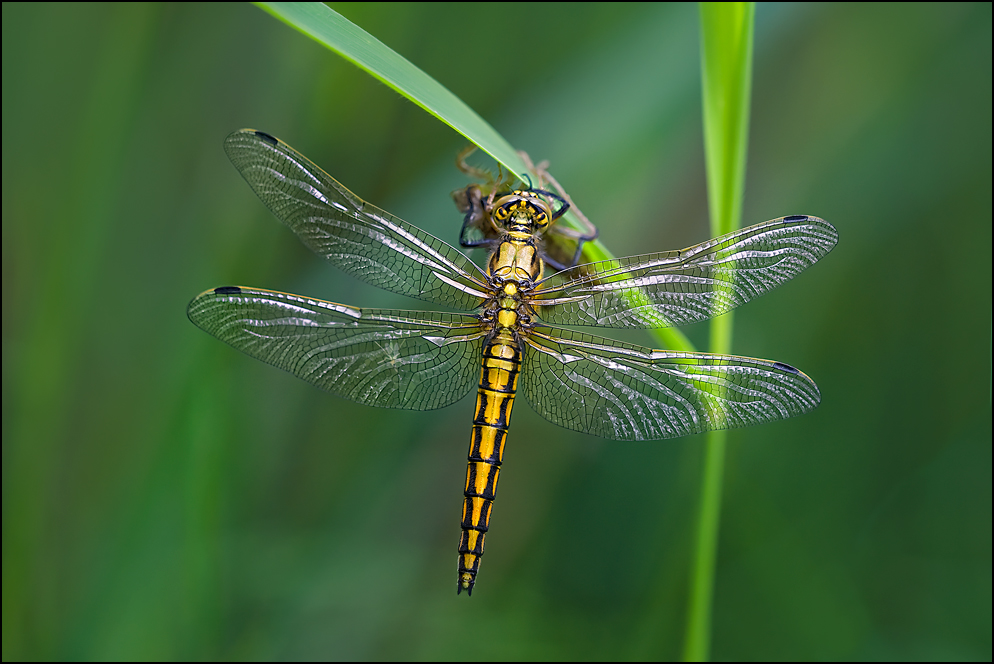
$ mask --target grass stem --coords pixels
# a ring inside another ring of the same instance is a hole
[[[701,26],[702,88],[706,168],[712,237],[727,233],[740,227],[748,132],[755,5],[751,3],[707,3],[700,4]],[[711,623],[727,431],[709,432],[706,441],[695,538],[683,655],[684,661],[707,661],[710,655]],[[710,332],[710,352],[720,354],[730,354],[733,329],[733,315],[727,314],[712,320]]]

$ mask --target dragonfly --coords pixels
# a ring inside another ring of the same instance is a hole
[[[814,381],[789,364],[755,358],[653,349],[600,337],[565,327],[648,328],[690,324],[720,315],[784,283],[827,254],[837,242],[836,228],[816,216],[794,215],[768,221],[683,249],[577,265],[545,276],[540,238],[566,209],[561,200],[540,190],[521,189],[501,194],[487,209],[499,233],[483,270],[455,247],[359,198],[292,147],[265,132],[247,129],[230,134],[223,145],[232,163],[271,212],[308,247],[346,273],[381,288],[460,312],[360,308],[299,295],[239,286],[222,286],[199,294],[188,305],[189,320],[208,333],[251,356],[282,369],[328,392],[368,406],[421,410],[442,408],[477,390],[469,448],[458,551],[457,592],[473,592],[490,522],[514,398],[520,392],[540,416],[566,429],[614,440],[655,440],[774,421],[806,413],[820,404],[820,393]]]

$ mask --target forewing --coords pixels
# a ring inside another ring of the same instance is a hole
[[[750,425],[791,417],[812,410],[820,401],[820,393],[814,382],[800,371],[782,363],[744,357],[659,351],[571,331],[537,327],[527,336],[523,370],[521,376],[521,392],[542,417],[569,429],[615,440],[653,440]]]
[[[227,137],[224,146],[229,158],[267,207],[312,250],[352,276],[392,292],[460,309],[475,309],[485,296],[486,277],[465,255],[441,240],[362,200],[290,146],[267,134],[253,130],[240,130]]]
[[[720,315],[757,297],[789,280],[827,254],[837,242],[837,231],[831,224],[817,217],[793,216],[769,221],[736,231],[683,250],[636,256],[578,266],[555,274],[539,284],[531,302],[541,307],[537,313],[546,323],[623,328],[651,328],[685,325]]]
[[[481,327],[476,317],[461,314],[357,308],[284,293],[237,287],[223,287],[202,293],[189,303],[188,314],[194,324],[221,340],[255,358],[285,370],[322,389],[365,405],[416,410],[432,410],[456,402],[476,385],[481,363]]]

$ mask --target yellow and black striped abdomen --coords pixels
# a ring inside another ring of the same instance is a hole
[[[469,453],[462,517],[462,531],[459,548],[458,592],[465,590],[471,594],[484,550],[484,540],[489,524],[491,507],[494,500],[509,420],[521,364],[521,351],[511,335],[505,331],[486,343],[483,350],[483,361]]]

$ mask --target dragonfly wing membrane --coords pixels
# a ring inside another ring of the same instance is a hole
[[[771,220],[707,241],[684,250],[642,255],[578,266],[553,275],[541,282],[534,298],[541,318],[546,323],[621,328],[653,328],[683,325],[701,321],[724,313],[769,291],[792,278],[827,254],[837,242],[837,230],[830,224],[816,216],[794,216]]]
[[[818,405],[821,396],[815,383],[802,372],[779,362],[733,356],[660,351],[567,330],[536,328],[527,338],[520,390],[536,411],[547,419],[566,428],[615,440],[654,440],[785,419],[809,411]]]
[[[232,162],[266,206],[312,250],[352,276],[389,291],[435,303],[466,310],[475,309],[485,297],[486,277],[464,254],[441,240],[362,200],[290,146],[265,133],[247,129],[231,133],[224,142],[225,150]]]
[[[476,317],[460,314],[356,308],[285,293],[237,287],[223,287],[200,294],[188,306],[188,316],[198,327],[249,355],[287,371],[320,388],[364,405],[430,411],[454,403],[476,386],[481,360],[481,327]]]

